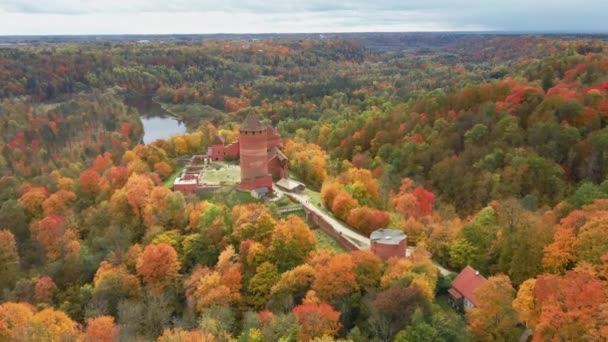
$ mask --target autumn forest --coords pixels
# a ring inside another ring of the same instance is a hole
[[[600,341],[608,339],[608,37],[600,35],[526,35],[442,33],[369,33],[365,34],[154,37],[149,40],[119,39],[46,41],[33,39],[0,45],[0,341],[518,341]],[[349,250],[301,211],[284,212],[296,204],[286,198],[262,201],[229,186],[213,192],[187,194],[172,190],[172,183],[184,168],[183,159],[206,151],[218,135],[228,144],[238,139],[240,122],[253,111],[280,132],[291,177],[306,185],[306,193],[319,209],[364,237],[383,227],[406,233],[409,256],[384,260],[368,249]],[[188,132],[145,144],[137,101],[153,101],[185,125]],[[488,279],[475,290],[476,306],[458,311],[448,303],[454,280],[468,265]]]

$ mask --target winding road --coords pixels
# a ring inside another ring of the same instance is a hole
[[[313,204],[309,196],[303,194],[291,193],[287,193],[280,189],[275,183],[272,189],[281,196],[289,195],[294,198],[303,206],[308,210],[320,216],[333,227],[333,229],[339,233],[348,240],[355,245],[361,250],[370,250],[370,239],[354,231],[346,225],[325,212]],[[452,272],[443,267],[439,263],[433,262],[443,276],[449,275]],[[407,247],[406,255],[410,255],[415,249],[415,247]]]

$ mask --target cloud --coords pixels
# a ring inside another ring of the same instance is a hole
[[[277,32],[409,31],[472,30],[608,31],[608,0],[580,0],[576,2],[561,0],[458,0],[346,0],[342,1],[310,0],[291,1],[287,0],[227,0],[221,1],[199,0],[0,0],[0,34],[164,33],[210,33]]]

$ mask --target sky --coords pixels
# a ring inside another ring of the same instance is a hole
[[[0,35],[125,34],[268,33],[337,32],[395,32],[418,31],[498,31],[551,32],[608,32],[608,0],[368,0],[301,0],[297,1],[283,0],[53,0],[0,0]]]

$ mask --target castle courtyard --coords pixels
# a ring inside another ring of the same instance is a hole
[[[201,185],[213,185],[230,186],[238,184],[240,181],[240,166],[235,164],[223,162],[213,162],[206,167],[200,178],[199,183]]]

